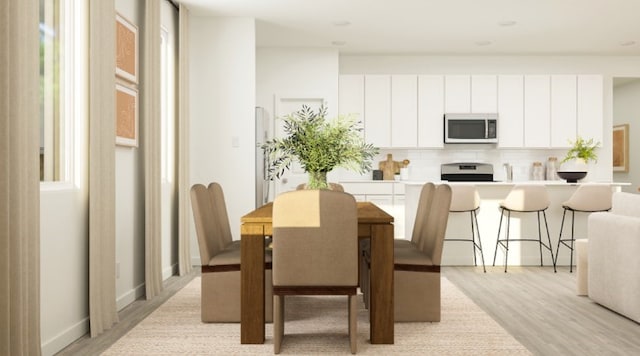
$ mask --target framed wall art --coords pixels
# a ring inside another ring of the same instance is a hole
[[[138,53],[137,49],[138,45],[138,31],[136,26],[119,14],[116,14],[116,75],[126,80],[136,84],[138,83]]]
[[[629,172],[629,124],[613,125],[613,172]]]
[[[138,134],[139,130],[138,117],[138,92],[136,89],[130,88],[116,82],[116,144],[118,145],[134,147],[138,147]]]

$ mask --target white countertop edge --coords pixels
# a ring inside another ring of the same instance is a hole
[[[608,184],[614,186],[628,186],[632,184],[629,182],[587,182],[569,183],[560,180],[550,181],[544,180],[546,181],[526,181],[504,182],[499,181],[495,182],[459,182],[437,181],[430,181],[435,184],[461,184],[485,186],[512,186],[518,184],[527,184],[553,186],[575,186],[585,184]],[[340,184],[359,183],[399,183],[407,185],[423,185],[429,181],[410,181],[374,180],[354,180],[352,181],[339,181]]]

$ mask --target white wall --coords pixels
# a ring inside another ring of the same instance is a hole
[[[630,182],[632,186],[627,186],[623,187],[622,191],[637,193],[640,186],[640,95],[640,78],[630,83],[616,87],[613,92],[613,125],[624,124],[629,124],[629,173],[619,172],[613,174],[614,180],[624,182]]]
[[[612,166],[611,135],[607,134],[612,128],[612,76],[640,76],[640,57],[620,57],[570,56],[563,57],[545,56],[388,56],[362,55],[340,55],[340,74],[599,74],[604,76],[604,112],[603,129],[604,137],[599,154],[598,163],[590,168],[588,179],[595,181],[612,180],[611,164]],[[526,167],[534,160],[558,153],[557,151],[541,152],[533,150],[524,150],[506,154],[514,159],[527,159]],[[429,150],[417,150],[410,152],[413,157],[427,154],[427,161],[433,157],[444,154],[448,157],[459,155],[454,150],[450,152],[439,151],[429,153]],[[494,155],[490,152],[484,152],[479,155]],[[461,151],[460,155],[466,155]]]
[[[207,184],[213,181],[219,182],[223,188],[231,227],[235,239],[240,239],[239,230],[240,217],[254,207],[254,177],[255,173],[254,160],[254,132],[255,128],[254,117],[256,89],[255,30],[255,20],[251,18],[222,18],[193,16],[190,22],[190,42],[189,46],[190,68],[190,119],[191,123],[190,140],[190,184],[200,183]],[[193,224],[193,218],[189,218],[192,224],[191,235],[192,260],[196,264],[200,263],[197,241]]]
[[[144,164],[142,154],[142,141],[139,141],[139,148],[116,146],[115,153],[115,180],[116,198],[115,202],[116,236],[116,300],[118,311],[144,294],[144,191],[143,172]],[[130,21],[138,28],[138,54],[142,55],[143,42],[144,1],[116,0],[115,7],[117,12]],[[142,103],[143,88],[140,81],[144,63],[140,62],[138,70],[139,84],[133,87],[138,89],[140,102]]]

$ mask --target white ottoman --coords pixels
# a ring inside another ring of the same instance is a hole
[[[576,265],[577,295],[584,296],[588,295],[588,255],[587,257],[588,249],[588,239],[575,239]]]

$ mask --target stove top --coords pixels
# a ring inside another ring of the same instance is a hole
[[[441,180],[453,182],[493,182],[493,168],[492,164],[467,162],[463,162],[461,163],[449,163],[441,165]]]

